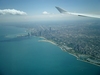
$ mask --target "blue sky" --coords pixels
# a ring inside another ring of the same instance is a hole
[[[14,13],[15,12],[17,12],[17,15],[15,14],[11,13],[10,15],[8,14],[3,14],[5,15],[0,14],[0,22],[18,22],[23,21],[21,22],[28,21],[32,21],[47,20],[73,20],[73,17],[76,21],[76,19],[82,19],[84,18],[75,17],[76,16],[65,15],[61,15],[55,8],[55,6],[58,6],[67,10],[67,11],[74,12],[82,13],[91,14],[98,14],[99,16],[100,12],[100,0],[0,0],[0,9],[1,11],[7,9],[11,9],[9,10],[15,9]],[[25,12],[24,14],[26,13],[28,15],[18,15],[19,14],[23,12]]]

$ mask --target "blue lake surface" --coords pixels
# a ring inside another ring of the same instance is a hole
[[[37,41],[42,39],[37,37],[36,37],[32,37],[24,40],[14,41],[14,40],[10,42],[0,42],[0,75],[100,75],[100,67],[87,63],[77,60],[76,57],[75,57],[71,55],[66,52],[63,51],[58,47],[57,46],[47,42],[41,42]],[[9,38],[13,38],[11,37],[16,34],[16,35],[22,33],[24,34],[25,29],[24,28],[20,28],[8,26],[0,26],[0,40],[2,40],[6,39],[6,36],[9,36]]]

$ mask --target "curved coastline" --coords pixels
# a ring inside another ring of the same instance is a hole
[[[40,42],[48,42],[54,45],[58,45],[56,43],[50,40],[47,40],[47,39],[43,37],[38,37],[43,39],[41,40],[37,40]]]
[[[48,40],[45,37],[39,37],[39,38],[42,38],[41,40],[38,40],[39,42],[47,42],[57,46],[63,51],[64,51],[77,58],[77,60],[82,61],[87,63],[89,63],[100,67],[100,65],[99,65],[100,63],[97,63],[97,61],[94,60],[92,60],[89,58],[89,56],[86,55],[82,55],[74,52],[70,52],[73,51],[70,47],[67,46],[71,51],[68,50],[68,51],[64,49],[63,48],[62,46],[60,46],[53,41],[51,40]],[[90,60],[89,60],[90,59]],[[93,62],[92,62],[93,61]],[[97,64],[96,63],[97,63]]]

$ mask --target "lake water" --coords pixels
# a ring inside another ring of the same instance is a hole
[[[30,38],[21,40],[17,40],[16,42],[16,39],[12,41],[7,42],[9,41],[0,42],[0,75],[100,75],[100,67],[87,63],[77,60],[76,57],[73,56],[69,54],[68,53],[63,51],[58,47],[57,46],[47,42],[39,42],[38,40],[42,39],[37,37],[32,37]],[[8,26],[0,26],[0,40],[4,40],[8,38],[5,37],[11,38],[14,37],[14,36],[22,33],[25,34],[26,33],[24,28],[20,28]]]

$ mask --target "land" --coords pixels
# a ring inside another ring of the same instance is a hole
[[[79,60],[94,64],[98,66],[100,66],[100,22],[98,21],[94,22],[90,21],[88,22],[73,22],[69,23],[65,22],[57,23],[50,23],[44,24],[44,23],[29,25],[21,25],[23,26],[19,25],[19,27],[17,24],[17,27],[24,28],[26,28],[28,32],[28,38],[30,35],[30,37],[32,36],[41,37],[45,39],[40,41],[49,42],[56,45],[62,49],[62,50],[67,52],[73,55],[79,59]]]

